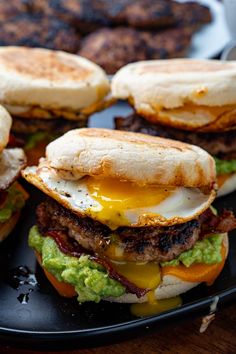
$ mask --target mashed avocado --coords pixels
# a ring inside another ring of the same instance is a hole
[[[110,278],[105,269],[94,261],[90,260],[87,254],[78,258],[66,255],[61,252],[53,238],[49,237],[43,237],[38,230],[37,226],[33,226],[30,231],[29,236],[29,246],[38,252],[42,257],[42,265],[59,280],[73,285],[78,295],[78,301],[81,303],[87,301],[99,302],[102,298],[109,297],[117,297],[125,294],[125,288],[118,282]],[[167,266],[176,266],[181,263],[188,267],[194,263],[199,263],[212,264],[222,262],[221,250],[223,234],[216,234],[195,243],[192,249],[184,252],[177,258],[169,262],[160,263],[162,267]]]
[[[216,169],[218,175],[227,174],[228,174],[232,173],[236,171],[236,160],[232,160],[226,161],[228,160],[222,160],[215,157]]]
[[[90,260],[88,256],[84,255],[79,258],[74,257],[63,254],[59,249],[55,241],[50,237],[43,237],[39,232],[37,226],[31,228],[29,236],[29,246],[36,250],[42,257],[42,265],[59,280],[70,284],[74,286],[76,291],[78,294],[78,301],[81,303],[87,301],[99,302],[103,298],[112,296],[113,297],[117,297],[123,295],[125,292],[125,288],[118,282],[110,278],[109,277],[105,269],[100,265],[95,262]]]
[[[221,249],[222,245],[223,235],[221,234],[216,234],[211,236],[200,241],[197,241],[193,248],[180,254],[177,258],[171,261],[167,262],[162,262],[161,265],[162,267],[167,266],[176,266],[181,263],[187,267],[191,266],[194,263],[198,263],[211,264],[220,263],[222,260]]]
[[[6,202],[4,204],[2,209],[0,209],[0,223],[3,223],[10,219],[13,214],[17,211],[23,208],[23,207],[25,203],[25,198],[22,192],[17,188],[15,184],[13,184],[7,191],[8,195],[7,196]]]

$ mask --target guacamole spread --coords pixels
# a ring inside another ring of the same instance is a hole
[[[161,265],[162,267],[167,266],[176,266],[181,263],[187,267],[191,266],[194,263],[198,263],[211,264],[220,263],[222,260],[221,250],[222,246],[223,236],[222,234],[216,234],[209,237],[199,241],[197,241],[195,245],[189,250],[182,253],[175,259],[171,261],[167,262],[162,262]]]
[[[23,193],[17,188],[15,182],[9,189],[8,187],[7,194],[8,192],[7,198],[3,205],[3,206],[0,210],[0,223],[3,223],[9,220],[14,213],[19,210],[22,209],[25,203],[25,198]]]
[[[78,294],[78,301],[81,303],[87,301],[99,302],[102,298],[111,297],[109,296],[116,297],[123,295],[125,292],[125,288],[118,282],[110,278],[109,277],[106,270],[100,265],[94,261],[90,260],[88,256],[84,255],[78,258],[63,254],[59,249],[53,238],[49,237],[43,237],[39,232],[37,226],[31,228],[29,236],[29,246],[36,250],[42,257],[42,263],[43,267],[55,276],[60,281],[68,283],[74,286],[76,291]]]
[[[222,160],[215,157],[216,169],[218,175],[226,174],[230,174],[231,173],[236,172],[236,160]]]

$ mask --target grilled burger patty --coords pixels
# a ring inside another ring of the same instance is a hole
[[[137,132],[172,139],[179,140],[191,144],[199,146],[207,151],[212,155],[216,156],[222,159],[230,160],[236,158],[236,130],[226,131],[228,132],[213,133],[209,133],[191,132],[179,129],[173,128],[151,123],[134,113],[125,118],[121,117],[118,117],[115,119],[116,129],[127,131]]]
[[[40,204],[37,209],[37,223],[41,232],[47,236],[47,232],[53,230],[66,232],[68,236],[73,238],[88,251],[92,251],[101,255],[107,255],[109,258],[109,250],[111,245],[117,246],[122,254],[122,259],[129,261],[168,261],[175,258],[184,251],[190,249],[195,243],[199,237],[200,233],[200,225],[197,220],[193,220],[186,223],[168,227],[141,227],[137,228],[127,227],[120,227],[115,232],[111,230],[106,226],[88,217],[79,217],[74,214],[53,200],[48,198],[47,201]]]

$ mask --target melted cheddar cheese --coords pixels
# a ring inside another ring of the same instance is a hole
[[[220,263],[212,264],[213,265],[205,264],[193,264],[189,267],[185,267],[184,265],[172,266],[167,266],[162,268],[162,276],[168,275],[172,275],[177,277],[185,281],[192,282],[205,282],[209,285],[211,285],[215,280],[221,271],[223,269],[226,258],[226,249],[222,244],[222,260]]]

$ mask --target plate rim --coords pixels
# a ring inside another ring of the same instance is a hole
[[[131,330],[141,326],[154,325],[160,321],[174,317],[178,317],[184,314],[189,314],[199,309],[205,309],[212,304],[216,297],[218,302],[217,305],[220,303],[224,303],[232,299],[236,298],[236,285],[232,285],[232,286],[200,300],[196,300],[190,303],[182,305],[182,306],[173,310],[166,311],[160,314],[144,318],[136,319],[121,323],[108,326],[99,327],[95,329],[88,329],[65,331],[37,331],[21,330],[14,328],[0,327],[0,336],[3,334],[7,334],[26,335],[26,339],[32,336],[36,339],[35,335],[40,337],[45,336],[54,336],[54,340],[62,335],[68,337],[76,335],[77,339],[79,335],[88,334],[94,334],[98,335],[103,332],[106,333],[118,333],[120,328],[121,330],[126,329]],[[210,307],[209,310],[210,313]]]

